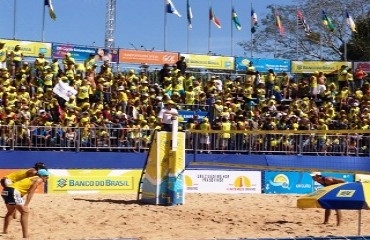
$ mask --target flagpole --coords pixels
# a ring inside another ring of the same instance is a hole
[[[251,25],[251,58],[253,58],[254,44],[254,42],[252,28],[255,27]],[[253,16],[251,15],[251,24],[253,24]],[[253,6],[251,1],[251,3],[251,13],[252,13]]]
[[[167,42],[166,44],[167,38],[166,40],[167,36],[166,30],[167,28],[167,16],[166,5],[166,1],[164,0],[164,51],[166,51],[166,46]]]
[[[297,15],[298,11],[298,5],[296,5],[296,21],[297,19],[296,24],[296,60],[300,60],[298,59],[299,57],[299,52],[298,43],[299,39],[298,34],[299,30],[298,19]]]
[[[277,37],[277,32],[275,29],[274,40],[274,58],[276,58],[276,51]],[[274,5],[274,12],[273,12],[275,20],[275,26],[276,24],[276,20],[277,22],[276,15],[276,5]]]
[[[230,38],[231,42],[230,41],[231,45],[231,56],[235,55],[234,54],[233,43],[233,33],[234,33],[233,29],[234,31],[233,26],[233,16],[231,16],[231,22],[230,20],[231,24],[231,40]],[[233,4],[233,0],[231,0],[231,11],[232,13]]]
[[[43,16],[42,25],[42,29],[41,42],[44,42],[44,37],[45,23],[45,4],[43,4]]]
[[[14,12],[13,16],[14,14],[13,19],[13,39],[15,39],[16,31],[16,12],[17,4],[17,0],[14,0]]]
[[[211,9],[211,0],[209,0],[209,18],[208,16],[209,20],[208,39],[208,54],[210,54],[210,47],[211,41],[210,43],[211,39],[210,41],[211,37],[211,21],[210,17]]]
[[[190,35],[189,37],[190,33],[190,30],[188,26],[188,24],[186,25],[187,27],[187,53],[189,53],[189,47]]]

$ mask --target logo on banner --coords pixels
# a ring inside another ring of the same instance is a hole
[[[167,62],[171,62],[175,61],[174,57],[169,55],[164,55],[162,59],[163,59],[163,61]]]
[[[284,174],[279,174],[275,176],[273,180],[270,180],[270,183],[271,185],[276,187],[277,186],[281,186],[283,188],[289,189],[289,178]]]

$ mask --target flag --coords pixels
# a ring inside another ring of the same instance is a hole
[[[330,30],[329,31],[333,32],[335,29],[335,27],[330,18],[327,16],[325,11],[323,9],[322,11],[322,21],[323,25],[328,26],[326,27]]]
[[[251,12],[251,32],[254,33],[256,32],[258,26],[258,22],[257,15],[254,11],[252,7]]]
[[[299,26],[302,26],[307,36],[308,34],[308,37],[311,33],[311,30],[304,17],[301,11],[299,10],[297,10],[297,21]]]
[[[171,0],[166,0],[166,7],[167,13],[169,13],[177,15],[178,17],[182,17],[181,16],[175,7]]]
[[[214,14],[212,8],[210,8],[209,15],[209,20],[213,22],[216,26],[217,28],[221,28],[221,24],[219,20]]]
[[[187,0],[187,17],[188,25],[189,29],[192,29],[192,19],[193,17],[191,7],[189,1],[190,0]]]
[[[275,10],[276,26],[278,27],[280,34],[280,35],[284,35],[284,28],[282,24],[281,18],[278,12]]]
[[[45,8],[47,5],[49,8],[49,14],[51,19],[56,20],[56,15],[53,8],[52,1],[53,0],[45,0],[44,3]]]
[[[357,32],[355,22],[353,20],[351,16],[348,12],[347,10],[346,12],[346,17],[347,23],[350,28],[352,31],[353,32]]]
[[[232,9],[232,21],[233,21],[236,28],[236,29],[240,31],[242,28],[241,24],[240,23],[236,12],[235,11],[234,6]]]

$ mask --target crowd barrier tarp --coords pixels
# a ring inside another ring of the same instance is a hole
[[[349,173],[358,173],[369,174],[370,170],[369,157],[331,156],[268,155],[226,154],[198,154],[187,153],[185,159],[186,169],[203,169],[207,168],[218,169],[248,169],[271,170],[304,171],[325,171]],[[0,169],[9,169],[28,168],[32,166],[37,162],[41,161],[47,164],[49,168],[58,169],[140,169],[144,166],[147,153],[121,152],[71,152],[49,151],[0,151]]]
[[[187,54],[181,54],[181,56],[184,56],[188,68],[200,68],[209,69],[230,70],[234,70],[235,65],[235,61],[234,57],[216,56],[205,55]]]
[[[13,51],[16,45],[20,45],[24,56],[27,57],[38,57],[39,53],[43,53],[44,54],[46,58],[51,57],[51,52],[52,45],[51,43],[35,42],[30,41],[14,40],[0,39],[0,42],[4,42],[5,44],[4,48],[8,50],[9,51]]]
[[[250,62],[252,62],[254,67],[256,71],[258,71],[262,73],[268,72],[269,69],[273,69],[275,73],[288,72],[292,71],[291,70],[291,61],[286,59],[264,59],[252,58],[236,57],[235,60],[235,65],[236,71],[245,71]]]

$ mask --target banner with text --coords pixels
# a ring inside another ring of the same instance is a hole
[[[223,171],[201,170],[185,170],[185,176],[186,192],[191,193],[261,193],[261,171]]]
[[[48,193],[66,193],[70,194],[77,193],[136,193],[138,189],[138,185],[141,174],[141,170],[85,170],[87,169],[79,170],[63,170],[49,169],[51,174],[48,181]]]
[[[322,72],[327,74],[336,71],[340,69],[342,65],[345,65],[350,68],[352,67],[352,63],[350,62],[340,62],[314,61],[292,61],[291,72],[294,73],[312,73],[316,71]]]
[[[50,58],[51,56],[51,43],[36,42],[26,41],[12,40],[0,39],[0,42],[4,42],[5,44],[4,48],[8,50],[9,51],[13,51],[16,45],[20,45],[22,51],[24,56],[27,57],[38,57],[39,53],[41,53],[45,54],[45,57]]]
[[[181,56],[184,56],[188,68],[201,68],[210,69],[229,70],[234,70],[235,62],[233,57],[213,56],[205,55],[185,54],[181,54]]]
[[[203,118],[208,116],[208,112],[204,111],[198,111],[182,110],[178,110],[179,117],[181,117],[183,118],[183,122],[187,122],[190,118],[194,118],[194,116],[198,116],[199,121],[200,120],[203,119]]]
[[[354,62],[354,70],[358,68],[358,67],[362,67],[362,70],[366,72],[366,73],[370,73],[370,62]]]
[[[53,43],[52,46],[52,57],[55,58],[64,58],[67,53],[70,53],[73,58],[77,61],[83,61],[88,58],[90,54],[96,54],[96,48],[90,47],[80,46],[69,44],[63,44]]]
[[[255,67],[255,70],[260,72],[261,73],[268,72],[269,69],[273,69],[275,73],[286,72],[290,72],[291,70],[291,62],[290,60],[278,59],[263,59],[251,58],[237,57],[235,58],[236,70],[239,71],[245,71],[250,62],[252,62],[254,67]]]
[[[120,49],[119,52],[119,62],[122,63],[146,64],[159,65],[167,64],[172,65],[173,65],[178,61],[179,57],[178,58],[178,53],[170,52],[145,51],[139,50],[130,50]]]

